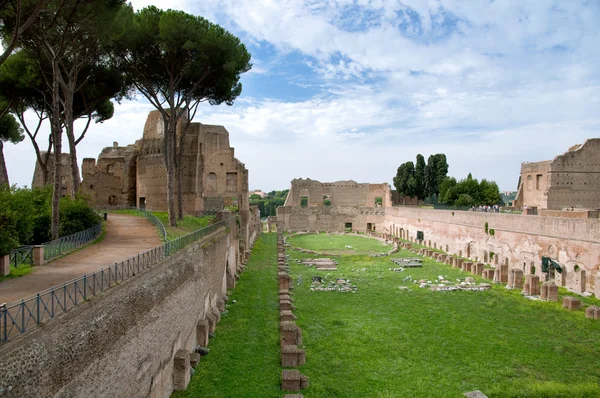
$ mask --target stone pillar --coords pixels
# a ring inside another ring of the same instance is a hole
[[[210,329],[209,323],[206,319],[202,319],[197,322],[196,329],[196,345],[204,347],[208,346],[209,340],[209,327]]]
[[[284,347],[288,345],[300,346],[302,343],[302,334],[301,329],[293,322],[285,321],[280,322],[281,346]]]
[[[190,352],[184,349],[179,349],[176,353],[174,358],[173,377],[173,389],[176,391],[184,391],[189,383],[191,374],[190,371]]]
[[[530,295],[539,295],[540,293],[540,277],[536,275],[531,275],[530,280],[530,284],[529,291]]]
[[[36,266],[40,266],[44,264],[44,250],[43,246],[39,245],[35,245],[37,246],[33,246],[33,253],[32,251],[33,257],[33,265]]]
[[[290,287],[290,276],[283,272],[281,272],[278,274],[279,278],[279,289],[289,289]]]
[[[5,255],[1,255],[0,258],[0,276],[8,276],[10,273],[10,256],[11,255],[7,254]]]
[[[552,281],[547,281],[542,284],[540,292],[540,297],[542,300],[546,300],[556,302],[558,301],[558,286]]]
[[[522,289],[523,285],[523,272],[521,269],[517,268],[511,268],[508,275],[508,279],[507,288],[510,289]]]
[[[531,277],[532,276],[531,274],[527,274],[525,277],[525,282],[523,285],[522,294],[526,295],[530,295],[530,291]]]
[[[576,272],[575,271],[574,279],[573,290],[578,293],[584,293],[586,288],[586,271],[582,269],[580,271]]]
[[[473,263],[471,267],[471,273],[481,276],[483,272],[484,266],[484,264],[482,263]]]

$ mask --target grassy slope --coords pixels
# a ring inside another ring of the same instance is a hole
[[[307,234],[305,235],[298,235],[289,237],[287,242],[293,246],[316,251],[337,254],[366,253],[377,253],[386,252],[392,249],[392,246],[378,240],[363,237],[348,235]],[[346,249],[347,245],[352,246],[352,249]]]
[[[202,359],[188,388],[185,392],[174,394],[175,397],[281,397],[280,384],[279,314],[278,307],[276,234],[263,234],[256,243],[248,264],[236,287],[230,294],[230,300],[228,304],[228,312],[222,315],[221,322],[217,325],[215,338],[210,341],[210,354]]]
[[[586,319],[582,311],[568,312],[555,303],[534,302],[525,299],[518,293],[497,285],[487,292],[457,292],[435,293],[401,280],[408,275],[431,280],[442,274],[453,280],[466,275],[445,265],[426,260],[424,268],[395,273],[388,270],[394,264],[388,259],[355,255],[341,257],[339,271],[329,273],[330,277],[345,276],[358,286],[357,293],[309,292],[311,276],[321,273],[291,261],[293,278],[303,275],[303,284],[295,289],[297,323],[302,327],[308,362],[300,370],[310,377],[310,387],[303,392],[309,397],[460,397],[463,392],[479,389],[490,396],[593,397],[600,396],[599,344],[600,322]],[[311,257],[290,251],[293,258]],[[407,292],[397,288],[402,285],[411,286]],[[396,256],[415,256],[404,252]]]
[[[168,238],[170,240],[176,238],[205,227],[213,223],[215,216],[206,216],[198,217],[190,215],[184,215],[184,220],[177,220],[177,227],[169,227],[168,216],[168,212],[152,212],[166,227]]]

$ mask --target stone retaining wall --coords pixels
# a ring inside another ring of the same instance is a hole
[[[201,325],[207,325],[212,331],[222,312],[228,281],[227,274],[233,272],[237,275],[243,266],[238,260],[238,248],[237,229],[232,218],[232,225],[211,236],[190,245],[180,252],[148,270],[37,328],[5,344],[0,346],[0,395],[23,397],[79,396],[84,397],[167,397],[176,389],[183,389],[189,381],[190,361],[194,366],[199,359],[195,352],[197,345],[207,345],[207,332]]]

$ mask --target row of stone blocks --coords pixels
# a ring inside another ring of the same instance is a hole
[[[475,263],[445,253],[441,253],[425,248],[417,250],[413,249],[411,243],[403,242],[400,246],[423,256],[429,257],[437,261],[450,265],[454,268],[458,268],[465,272],[469,272],[487,279],[492,280],[497,283],[506,283],[507,289],[522,289],[523,294],[531,296],[540,296],[540,300],[558,302],[558,286],[552,281],[547,281],[540,284],[540,277],[536,275],[530,274],[524,276],[522,270],[518,268],[509,269],[507,264],[498,264],[495,269],[486,269],[484,264],[479,262]],[[577,310],[581,308],[581,301],[575,297],[567,296],[563,298],[562,307],[571,310]],[[586,309],[586,317],[590,319],[600,319],[600,307],[596,306],[591,306]]]
[[[281,233],[282,229],[278,229],[278,270],[279,292],[280,328],[281,364],[283,368],[288,368],[301,366],[305,363],[306,359],[305,351],[300,348],[302,341],[302,332],[295,322],[297,318],[293,313],[294,308],[291,292],[293,288],[292,280],[289,274],[289,268],[285,253],[285,245],[283,237]],[[296,369],[282,369],[281,388],[284,391],[291,391],[296,392],[308,386],[308,377],[302,374]],[[299,398],[303,395],[295,394],[289,394],[284,397],[293,398]]]

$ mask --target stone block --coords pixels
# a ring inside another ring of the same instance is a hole
[[[306,361],[305,351],[302,349],[298,349],[296,345],[287,345],[282,347],[281,353],[282,357],[282,367],[295,367],[303,365]]]
[[[297,319],[297,317],[291,312],[293,311],[285,310],[284,311],[280,311],[280,321],[293,321]]]
[[[288,289],[290,288],[291,280],[290,276],[287,273],[283,272],[279,272],[278,276],[279,278],[279,289]]]
[[[40,245],[36,245],[38,246],[33,246],[32,253],[33,261],[33,265],[36,266],[40,266],[44,264],[44,247]]]
[[[208,320],[209,331],[210,333],[214,333],[216,328],[217,322],[217,318],[215,314],[211,312],[209,312],[206,316],[207,322]]]
[[[552,281],[547,281],[542,284],[540,292],[540,299],[545,300],[557,302],[558,300],[558,286]]]
[[[302,334],[301,330],[294,322],[290,321],[280,321],[280,330],[281,346],[284,347],[288,345],[300,346],[302,343]]]
[[[465,272],[469,272],[471,271],[471,267],[473,263],[468,261],[466,261],[462,263],[461,270]]]
[[[291,311],[295,309],[295,308],[292,303],[288,300],[280,300],[280,304],[279,307],[280,311]]]
[[[600,319],[600,307],[598,306],[590,306],[586,308],[586,318],[591,319]]]
[[[581,304],[580,300],[574,297],[570,296],[564,296],[563,299],[562,303],[562,307],[571,310],[577,310],[580,308]]]
[[[200,354],[196,352],[192,352],[190,355],[190,365],[192,368],[196,368],[199,363],[201,356]]]
[[[487,398],[487,396],[480,391],[478,390],[474,390],[476,391],[465,392],[464,395],[468,398]]]
[[[308,377],[302,375],[299,371],[294,369],[288,370],[282,370],[282,390],[287,391],[299,391],[300,389],[308,387]]]
[[[7,254],[5,255],[1,255],[0,258],[0,276],[8,276],[10,273],[10,256],[11,255]]]
[[[495,270],[493,269],[484,269],[482,273],[482,276],[483,278],[493,280],[494,278],[494,274]]]
[[[540,277],[536,275],[531,275],[530,277],[530,281],[529,294],[532,295],[539,295],[540,293]]]
[[[505,286],[509,289],[522,289],[523,285],[523,272],[521,269],[517,268],[511,268],[508,275],[508,279],[507,286]]]
[[[179,349],[176,353],[174,357],[173,376],[173,389],[176,391],[181,391],[185,390],[190,380],[190,352],[184,349]]]
[[[209,323],[207,319],[202,319],[197,322],[196,329],[196,345],[204,347],[208,346],[209,340],[209,331],[210,327]]]

